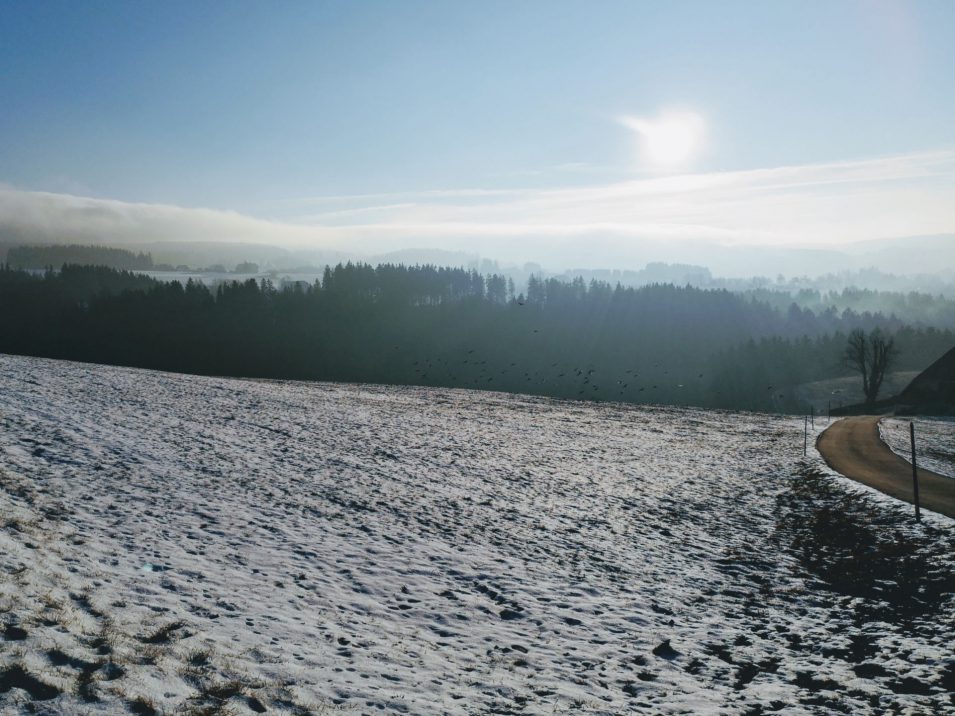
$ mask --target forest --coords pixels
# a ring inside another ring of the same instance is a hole
[[[66,264],[59,270],[35,274],[4,265],[0,269],[0,352],[50,357],[212,375],[478,388],[566,398],[802,412],[795,388],[802,383],[849,374],[840,360],[850,330],[879,328],[893,335],[900,350],[898,370],[920,370],[955,344],[954,332],[877,313],[830,309],[815,311],[792,303],[784,309],[758,298],[723,290],[659,284],[633,288],[596,281],[530,278],[526,291],[515,292],[514,282],[499,274],[482,275],[473,270],[385,264],[377,266],[350,263],[326,269],[320,281],[275,286],[268,279],[224,282],[211,289],[201,283],[160,282],[141,274],[109,268]]]

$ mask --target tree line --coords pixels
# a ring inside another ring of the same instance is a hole
[[[213,375],[424,385],[522,392],[564,398],[695,405],[733,409],[800,411],[797,384],[850,373],[842,360],[848,334],[854,329],[881,330],[893,336],[899,351],[898,369],[922,369],[955,343],[952,331],[909,325],[892,316],[846,312],[821,316],[793,305],[786,310],[731,292],[665,284],[631,288],[595,281],[532,278],[522,292],[506,276],[430,266],[344,264],[326,270],[320,281],[275,286],[269,279],[226,282],[211,288],[199,282],[161,282],[133,272],[74,265],[36,275],[5,266],[0,269],[0,351],[5,352]]]

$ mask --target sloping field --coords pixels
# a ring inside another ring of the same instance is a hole
[[[0,713],[407,713],[411,714],[694,713],[941,713],[955,706],[955,664],[952,653],[955,534],[952,521],[933,516],[915,528],[907,510],[827,472],[818,458],[802,459],[802,421],[779,417],[557,401],[468,391],[229,380],[0,356],[4,382],[0,405]]]

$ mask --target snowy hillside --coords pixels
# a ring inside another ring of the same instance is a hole
[[[0,630],[0,713],[208,713],[609,714],[636,713],[939,713],[955,707],[955,665],[952,661],[954,522],[932,515],[917,529],[904,508],[829,474],[817,458],[803,459],[801,419],[567,402],[468,391],[229,380],[0,356]]]

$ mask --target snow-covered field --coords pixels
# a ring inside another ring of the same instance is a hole
[[[916,459],[919,467],[949,477],[955,478],[955,420],[936,418],[916,418],[915,422],[916,442]],[[885,418],[880,423],[880,431],[882,438],[896,454],[911,462],[911,445],[909,419]]]
[[[592,714],[941,713],[955,709],[954,522],[931,514],[918,528],[908,510],[828,473],[818,457],[802,458],[802,421],[782,417],[569,402],[470,391],[231,380],[0,356],[0,630],[0,713],[227,713]]]

